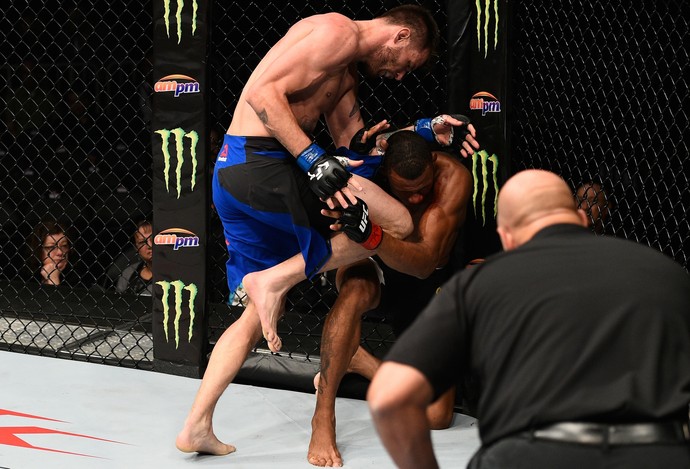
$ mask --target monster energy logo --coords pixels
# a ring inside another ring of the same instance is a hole
[[[479,194],[479,184],[477,175],[478,165],[481,170],[482,185],[481,202],[481,207],[482,225],[486,225],[486,215],[485,211],[486,197],[488,189],[488,162],[492,163],[492,179],[495,196],[493,204],[494,208],[493,213],[495,219],[497,212],[497,199],[499,190],[497,178],[498,162],[498,157],[494,154],[490,156],[484,149],[472,155],[472,174],[474,183],[473,202],[474,213],[476,219],[477,211],[477,198]]]
[[[174,317],[172,321],[175,337],[175,348],[179,348],[180,334],[180,320],[182,315],[184,291],[189,291],[189,296],[187,303],[189,314],[189,325],[187,337],[187,341],[190,343],[193,335],[193,326],[195,318],[195,301],[198,291],[197,286],[193,283],[186,285],[180,279],[172,282],[164,281],[159,281],[155,283],[162,288],[163,324],[166,342],[169,342],[169,326],[171,306],[169,302],[171,287],[173,291],[173,301]]]
[[[182,37],[182,14],[185,4],[185,0],[176,0],[175,20],[177,25],[176,31],[178,40],[177,43],[180,44]],[[167,37],[170,38],[170,24],[171,4],[171,0],[164,0],[164,21],[165,21]],[[192,0],[192,18],[191,33],[193,37],[196,31],[197,21],[198,4],[197,0]]]
[[[170,193],[169,182],[171,169],[170,136],[174,136],[174,144],[176,157],[175,172],[175,178],[177,194],[179,200],[182,190],[182,169],[185,161],[184,154],[184,138],[190,139],[190,154],[192,166],[191,184],[190,182],[191,191],[195,189],[198,160],[197,162],[197,145],[199,141],[199,137],[196,131],[187,132],[181,128],[176,128],[172,130],[164,129],[154,131],[160,135],[162,140],[162,151],[164,159],[164,174],[166,191]]]
[[[487,57],[489,46],[489,34],[492,17],[492,12],[494,17],[493,34],[493,50],[496,50],[498,42],[498,31],[499,17],[498,4],[499,0],[475,0],[475,4],[477,17],[477,40],[479,53],[484,51],[484,57]]]

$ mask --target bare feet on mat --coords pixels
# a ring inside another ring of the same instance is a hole
[[[342,458],[337,448],[335,438],[335,420],[327,418],[320,418],[315,415],[312,420],[312,432],[308,452],[308,462],[315,466],[328,467],[340,467],[343,465]]]
[[[265,285],[261,282],[262,276],[262,272],[254,272],[246,275],[242,282],[250,300],[253,303],[261,323],[263,336],[267,341],[269,348],[272,352],[278,352],[282,346],[282,342],[277,332],[277,325],[281,310],[283,296],[281,292],[272,291]]]
[[[222,455],[226,455],[236,451],[235,447],[231,445],[222,443],[214,434],[212,430],[203,429],[201,428],[196,429],[186,426],[178,435],[176,441],[176,447],[181,451],[187,453],[197,452],[201,454]]]

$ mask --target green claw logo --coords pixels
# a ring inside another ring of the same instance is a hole
[[[187,337],[187,341],[190,342],[193,336],[193,328],[195,317],[195,301],[198,291],[197,286],[193,283],[187,285],[179,279],[173,282],[163,281],[159,281],[155,283],[162,288],[163,321],[163,325],[166,341],[169,342],[169,326],[171,306],[170,305],[170,298],[171,286],[173,291],[173,308],[175,314],[172,322],[175,336],[175,348],[179,348],[180,334],[180,319],[182,316],[184,291],[190,292],[187,302],[187,306],[189,311],[189,325]]]
[[[472,174],[474,183],[473,200],[473,206],[475,219],[477,214],[477,198],[479,194],[479,180],[477,176],[478,166],[481,170],[482,187],[481,200],[481,207],[482,225],[486,225],[486,199],[488,188],[488,162],[492,162],[492,168],[491,173],[494,192],[495,194],[493,204],[493,216],[496,217],[497,211],[497,199],[499,190],[497,178],[498,162],[498,157],[494,153],[490,156],[484,149],[472,155]]]
[[[176,128],[171,130],[165,129],[156,130],[155,133],[161,135],[161,147],[164,159],[164,173],[166,192],[170,193],[169,183],[171,167],[171,155],[169,147],[170,143],[170,136],[174,136],[174,142],[176,158],[175,175],[177,197],[179,200],[182,190],[182,169],[185,161],[184,152],[184,138],[190,139],[190,152],[192,168],[192,172],[190,185],[191,191],[194,191],[196,183],[198,161],[197,160],[197,146],[199,141],[199,137],[196,131],[187,132],[181,128]]]
[[[475,6],[477,19],[476,28],[478,48],[479,52],[484,52],[484,57],[487,57],[489,46],[489,39],[490,27],[493,19],[493,50],[496,50],[498,42],[499,8],[498,4],[499,0],[475,0]]]
[[[180,44],[183,35],[182,26],[182,14],[185,4],[185,0],[176,0],[175,20],[176,24],[177,43]],[[164,21],[165,21],[167,37],[170,38],[170,24],[171,0],[164,0]],[[197,0],[192,0],[192,16],[191,35],[194,36],[196,31],[198,12],[198,4]]]

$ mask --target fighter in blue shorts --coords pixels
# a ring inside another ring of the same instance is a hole
[[[410,233],[411,224],[408,212],[372,183],[368,186],[363,178],[353,177],[343,163],[314,143],[312,137],[319,121],[324,119],[335,147],[348,146],[353,137],[364,125],[357,100],[360,70],[373,77],[397,80],[428,62],[438,44],[439,30],[430,12],[418,5],[402,5],[369,20],[353,20],[335,12],[301,19],[271,48],[256,66],[238,98],[228,131],[227,154],[221,149],[214,176],[214,200],[224,223],[232,257],[229,268],[231,286],[237,286],[241,273],[258,266],[265,267],[276,260],[296,253],[280,265],[289,269],[277,276],[286,286],[322,269],[335,268],[366,257],[377,242],[368,243],[371,232],[380,244],[387,226],[373,215],[357,225],[363,242],[360,247],[339,233],[330,240],[319,234],[323,227],[311,210],[318,199],[325,201],[329,208],[347,207],[357,203],[357,199],[375,198],[370,208],[393,225],[406,225],[398,234]],[[243,281],[250,300],[241,317],[231,325],[216,342],[200,388],[176,443],[180,451],[227,455],[236,448],[220,441],[213,432],[212,417],[220,396],[234,378],[249,352],[263,335],[272,351],[282,346],[275,327],[284,303],[284,292],[256,279],[249,288],[246,275]],[[374,230],[372,219],[381,226]],[[261,271],[270,272],[275,266]],[[363,205],[357,204],[361,214]]]
[[[327,207],[309,188],[306,174],[295,164],[294,157],[285,150],[276,139],[269,137],[239,137],[226,134],[215,165],[213,183],[213,201],[223,225],[229,256],[227,263],[228,286],[233,293],[247,273],[263,270],[274,266],[300,252],[306,263],[305,274],[309,279],[322,268],[331,254],[329,220],[320,214],[320,209]]]

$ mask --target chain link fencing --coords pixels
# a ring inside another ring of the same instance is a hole
[[[512,171],[528,168],[545,168],[562,175],[579,193],[582,208],[589,208],[594,230],[652,245],[688,269],[690,260],[690,221],[686,215],[690,205],[690,161],[688,147],[688,24],[690,4],[681,0],[617,2],[588,0],[584,1],[549,3],[514,2],[515,20],[511,32],[514,41],[512,82],[514,102]]]
[[[1,151],[0,215],[2,219],[0,349],[145,368],[152,367],[151,298],[138,280],[147,239],[135,238],[139,223],[151,219],[151,159],[152,29],[151,5],[143,0],[79,3],[75,0],[51,6],[39,1],[11,2],[3,7],[0,35],[3,83],[0,89],[3,110]],[[264,53],[301,17],[334,10],[356,19],[368,19],[402,2],[367,3],[322,1],[303,6],[270,3],[212,2],[209,99],[211,129],[211,162],[218,151],[214,143],[227,129],[235,103],[247,78]],[[410,76],[400,85],[364,82],[360,91],[368,123],[387,118],[396,126],[404,126],[418,116],[436,114],[445,101],[445,63],[441,59],[430,76]],[[284,351],[292,357],[317,358],[322,321],[336,295],[331,277],[323,276],[314,282],[303,282],[289,294],[287,319],[281,323],[281,333],[288,337]],[[226,253],[220,220],[211,212],[209,235],[209,339],[212,343],[243,310],[243,299],[229,305],[224,264]],[[377,320],[364,326],[365,341],[376,354],[391,339],[389,331],[376,329],[385,321]],[[445,25],[444,5],[431,1],[427,5],[443,29]],[[329,144],[326,129],[320,126],[315,137],[326,148]],[[124,274],[131,280],[118,292],[118,279]]]
[[[0,321],[0,348],[128,366],[147,367],[152,357],[150,329],[150,296],[134,286],[118,292],[118,278],[141,260],[133,239],[138,222],[151,218],[151,157],[149,127],[150,115],[152,24],[150,2],[66,2],[12,1],[4,3],[0,17],[1,71],[0,104],[2,111],[0,158],[0,218],[2,222]]]
[[[139,286],[117,292],[117,279],[133,264],[135,275],[142,271],[140,253],[147,241],[134,237],[139,222],[151,218],[151,145],[152,41],[150,1],[83,3],[69,0],[52,7],[38,1],[6,3],[0,22],[2,137],[0,144],[0,216],[2,223],[0,258],[0,349],[145,368],[152,367],[151,300]],[[514,171],[530,167],[548,168],[564,176],[575,189],[584,182],[600,183],[581,196],[606,192],[606,210],[592,211],[594,229],[655,246],[688,268],[689,228],[687,82],[687,2],[634,2],[635,7],[600,1],[553,5],[516,2],[513,26],[511,129]],[[332,10],[356,19],[368,19],[402,2],[311,2],[307,4],[214,2],[211,16],[208,96],[211,160],[215,160],[214,142],[225,132],[243,85],[264,53],[299,18]],[[446,3],[423,2],[441,26],[440,58],[429,75],[413,74],[399,84],[365,80],[360,87],[363,114],[369,124],[388,118],[396,128],[446,110]],[[284,341],[284,354],[299,360],[317,361],[323,320],[336,295],[331,275],[300,283],[289,295],[287,316],[278,326]],[[229,305],[224,263],[227,255],[219,219],[211,212],[208,245],[209,339],[212,343],[243,310],[243,297]],[[385,318],[369,317],[364,319],[361,338],[365,347],[380,357],[394,339]],[[41,270],[53,272],[62,258],[68,259],[60,287],[46,287]],[[316,141],[325,148],[331,145],[324,126],[317,129]]]
[[[319,13],[337,12],[354,19],[370,19],[395,6],[405,3],[401,1],[373,2],[340,1],[336,2],[317,1],[304,4],[215,3],[212,18],[209,63],[209,84],[211,88],[210,121],[216,135],[222,135],[229,126],[233,110],[245,83],[253,70],[270,47],[300,18]],[[413,73],[398,83],[376,79],[363,79],[360,85],[359,96],[364,119],[369,125],[387,118],[394,128],[406,126],[419,117],[436,115],[444,110],[446,99],[446,31],[447,25],[444,2],[436,1],[421,3],[431,11],[441,30],[439,57],[429,74]],[[323,274],[311,281],[303,281],[290,291],[288,296],[285,315],[277,327],[283,342],[281,354],[298,361],[318,364],[321,335],[324,319],[337,295],[332,275]],[[228,297],[224,263],[210,265],[210,334],[212,343],[242,313],[244,302],[241,289],[233,306],[225,304]],[[382,357],[395,339],[385,317],[370,316],[364,318],[362,325],[362,346],[376,356]],[[215,241],[209,243],[209,250],[217,252],[209,257],[227,259],[220,221],[212,215],[209,231],[216,234]],[[315,140],[324,148],[334,148],[322,121],[315,131]],[[267,344],[262,340],[254,352],[269,353]],[[289,380],[280,380],[282,387],[295,382],[294,374]],[[255,369],[248,373],[256,378]],[[311,376],[306,386],[311,386]]]

